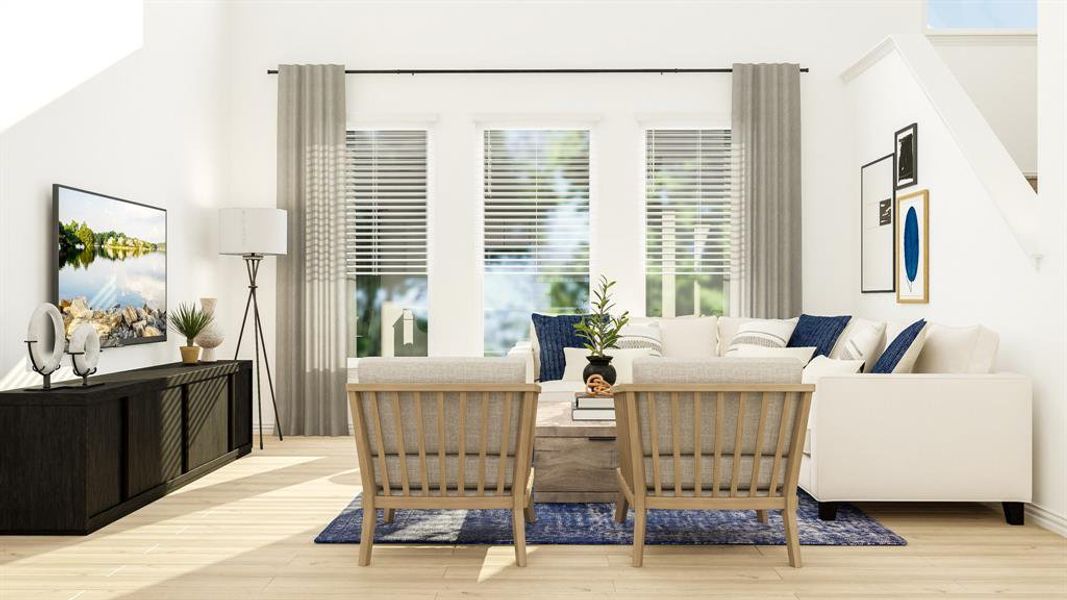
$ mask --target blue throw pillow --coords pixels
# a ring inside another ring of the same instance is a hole
[[[920,319],[899,333],[896,337],[886,348],[872,369],[871,373],[893,373],[895,368],[914,342],[926,324],[925,320]]]
[[[816,351],[813,356],[829,356],[838,338],[852,317],[848,315],[828,317],[801,314],[786,347],[815,347]]]
[[[552,316],[533,313],[532,319],[540,348],[540,381],[550,381],[562,379],[565,367],[564,348],[582,347],[584,340],[577,335],[574,326],[582,320],[583,315],[566,315]]]

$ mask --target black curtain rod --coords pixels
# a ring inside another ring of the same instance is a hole
[[[387,74],[398,75],[437,74],[590,74],[613,73],[639,73],[652,74],[685,73],[732,73],[733,68],[631,68],[599,69],[561,68],[559,69],[346,69],[345,74]],[[274,75],[278,73],[278,69],[267,69],[267,75]],[[809,73],[809,68],[799,68],[800,73]]]

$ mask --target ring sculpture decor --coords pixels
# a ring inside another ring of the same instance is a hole
[[[82,387],[92,387],[87,378],[97,372],[97,366],[100,355],[100,338],[96,328],[88,323],[84,323],[76,328],[71,337],[67,351],[70,355],[74,373],[83,379]]]
[[[30,366],[33,371],[43,376],[44,381],[42,387],[37,389],[47,390],[51,388],[51,374],[58,370],[61,364],[65,343],[65,332],[63,320],[58,308],[50,303],[43,303],[36,308],[29,322],[27,336],[25,342],[27,344]],[[53,329],[52,348],[47,350],[49,325]]]

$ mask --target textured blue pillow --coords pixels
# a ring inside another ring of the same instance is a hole
[[[886,348],[872,369],[871,373],[892,373],[897,365],[916,339],[926,324],[925,320],[920,319],[899,333],[896,337]]]
[[[816,351],[813,356],[828,356],[833,347],[850,320],[851,316],[836,316],[830,317],[801,314],[788,342],[786,347],[815,347]]]
[[[582,321],[583,315],[566,315],[552,316],[533,313],[532,319],[540,348],[540,381],[550,381],[562,379],[565,367],[564,348],[582,347],[583,341],[575,332],[574,325]]]

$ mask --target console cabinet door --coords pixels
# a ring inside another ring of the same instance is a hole
[[[192,470],[228,452],[229,438],[229,401],[228,378],[220,377],[186,385],[186,437],[188,445],[188,457],[187,470]]]
[[[132,497],[179,476],[182,471],[182,391],[179,386],[156,392],[151,392],[128,397],[129,433],[128,456],[129,460],[127,497]]]

